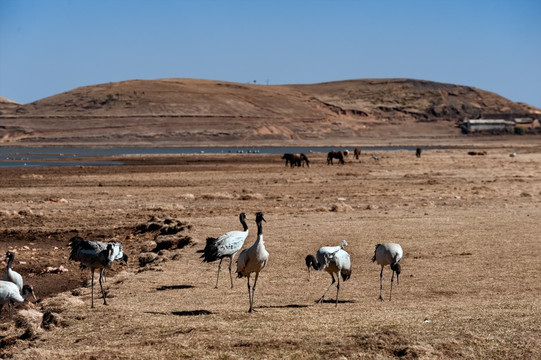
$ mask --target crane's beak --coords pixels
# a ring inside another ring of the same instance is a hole
[[[397,285],[399,285],[399,273],[398,272],[396,273],[397,277]]]
[[[34,299],[35,302],[37,302],[37,299],[34,292],[33,287],[34,286],[30,285],[31,290],[31,294]]]

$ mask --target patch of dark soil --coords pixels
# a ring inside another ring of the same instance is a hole
[[[69,252],[68,243],[70,238],[76,235],[89,239],[103,240],[118,236],[126,236],[126,240],[121,240],[125,250],[128,254],[133,247],[127,236],[133,230],[129,228],[119,228],[112,230],[89,230],[80,232],[76,230],[52,232],[43,232],[31,230],[25,231],[1,231],[0,237],[0,255],[4,254],[8,249],[14,250],[16,255],[13,265],[13,269],[22,275],[25,283],[33,285],[37,299],[53,296],[58,293],[75,289],[84,285],[89,276],[89,270],[81,271],[78,263],[69,261]],[[49,267],[59,267],[61,264],[69,271],[58,273],[49,273],[44,271]],[[0,263],[2,273],[7,263]],[[116,265],[114,269],[120,269]]]

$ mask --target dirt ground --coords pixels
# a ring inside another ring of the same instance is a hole
[[[539,219],[541,215],[541,146],[506,146],[491,143],[485,156],[470,156],[467,149],[427,150],[417,159],[412,151],[363,152],[360,161],[349,157],[345,165],[326,165],[326,154],[310,153],[311,168],[287,168],[278,155],[238,154],[217,155],[131,156],[121,159],[123,166],[0,168],[0,241],[3,251],[16,251],[14,266],[34,288],[39,300],[17,305],[13,321],[3,312],[0,319],[0,353],[3,358],[40,359],[127,359],[202,358],[206,359],[269,358],[313,359],[460,358],[532,359],[541,357],[540,265]],[[206,238],[241,228],[237,214],[247,212],[250,234],[244,246],[250,246],[256,239],[255,211],[263,211],[267,222],[263,224],[265,245],[270,254],[268,266],[261,273],[255,295],[255,313],[249,315],[246,279],[234,279],[235,288],[229,289],[228,259],[223,262],[219,288],[215,290],[217,263],[202,263],[199,257]],[[121,241],[129,258],[128,264],[117,264],[105,282],[109,305],[103,306],[101,296],[95,296],[96,309],[90,309],[89,271],[68,260],[68,240],[75,235],[90,239]],[[338,307],[334,306],[335,288],[330,289],[327,303],[315,304],[332,279],[326,272],[313,273],[309,282],[303,257],[323,246],[337,246],[346,238],[352,261],[352,277],[342,285]],[[371,262],[376,243],[399,242],[404,250],[400,285],[393,288],[393,300],[387,302],[391,272],[387,266],[384,271],[383,294],[386,301],[379,303],[379,266]],[[68,268],[64,273],[47,273],[47,266]],[[149,229],[150,222],[162,226]]]

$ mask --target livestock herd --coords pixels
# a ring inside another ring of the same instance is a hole
[[[290,167],[304,167],[305,165],[310,168],[310,162],[307,156],[303,153],[284,153],[281,159],[285,160],[285,166],[290,165]],[[339,164],[345,164],[345,160],[348,156],[350,151],[348,150],[333,150],[327,153],[327,165],[333,165],[333,159],[338,160]],[[353,155],[354,159],[359,160],[361,154],[361,150],[359,147],[355,147],[353,151]],[[416,157],[419,158],[421,157],[422,149],[421,147],[416,147]],[[372,159],[378,160],[378,156],[372,155]]]

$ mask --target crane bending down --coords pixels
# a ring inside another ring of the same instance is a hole
[[[400,245],[395,243],[387,243],[383,244],[377,244],[375,248],[375,252],[372,258],[372,262],[376,262],[381,265],[380,280],[380,293],[379,300],[383,302],[382,291],[382,283],[383,269],[385,265],[390,265],[391,270],[393,271],[391,279],[390,295],[389,300],[391,302],[392,294],[392,288],[394,277],[394,273],[396,272],[397,281],[397,285],[399,285],[399,276],[401,272],[401,267],[398,263],[401,259],[403,255],[403,251]]]
[[[7,302],[8,305],[10,318],[12,318],[13,312],[13,303],[16,302],[20,303],[24,302],[29,295],[32,295],[36,302],[36,298],[31,285],[24,285],[22,288],[22,294],[20,294],[19,290],[16,284],[9,281],[0,281],[0,314],[3,307]]]
[[[209,237],[206,240],[206,245],[202,257],[204,262],[212,262],[220,259],[218,267],[218,271],[215,288],[218,288],[219,276],[222,262],[225,257],[230,258],[229,271],[231,284],[231,288],[233,288],[232,265],[234,258],[237,253],[242,247],[248,235],[249,231],[246,222],[246,214],[243,212],[239,214],[239,218],[244,230],[242,231],[231,231],[222,235],[217,238]]]
[[[104,305],[107,305],[105,292],[103,288],[102,279],[104,276],[104,270],[112,267],[114,261],[121,259],[127,261],[127,256],[123,254],[121,243],[95,241],[85,240],[80,237],[73,237],[70,241],[69,246],[72,248],[69,259],[75,261],[79,261],[82,269],[89,267],[91,271],[91,308],[94,307],[93,299],[94,273],[96,269],[100,269],[100,273],[99,282],[104,302]]]
[[[256,222],[258,230],[256,242],[252,246],[243,250],[238,257],[237,266],[238,278],[247,277],[247,283],[249,294],[250,307],[249,310],[250,314],[253,310],[254,296],[259,273],[266,265],[268,261],[269,253],[266,251],[263,239],[262,222],[267,220],[265,220],[262,212],[258,212],[256,215]],[[250,274],[255,272],[255,277],[253,287],[250,287]]]
[[[18,286],[19,291],[21,291],[23,287],[23,279],[21,275],[12,269],[12,264],[14,260],[14,253],[10,251],[9,250],[3,258],[7,258],[8,260],[7,266],[6,268],[6,272],[3,276],[3,281],[8,281],[13,283]]]
[[[307,255],[305,261],[310,275],[310,267],[312,267],[316,270],[324,270],[330,274],[332,278],[332,282],[318,301],[318,304],[322,302],[327,292],[335,282],[334,274],[336,274],[338,278],[336,300],[336,307],[338,303],[340,284],[340,275],[345,282],[351,277],[351,265],[350,256],[343,248],[348,245],[345,239],[340,246],[328,247],[321,247],[317,252],[315,257],[312,255]]]

